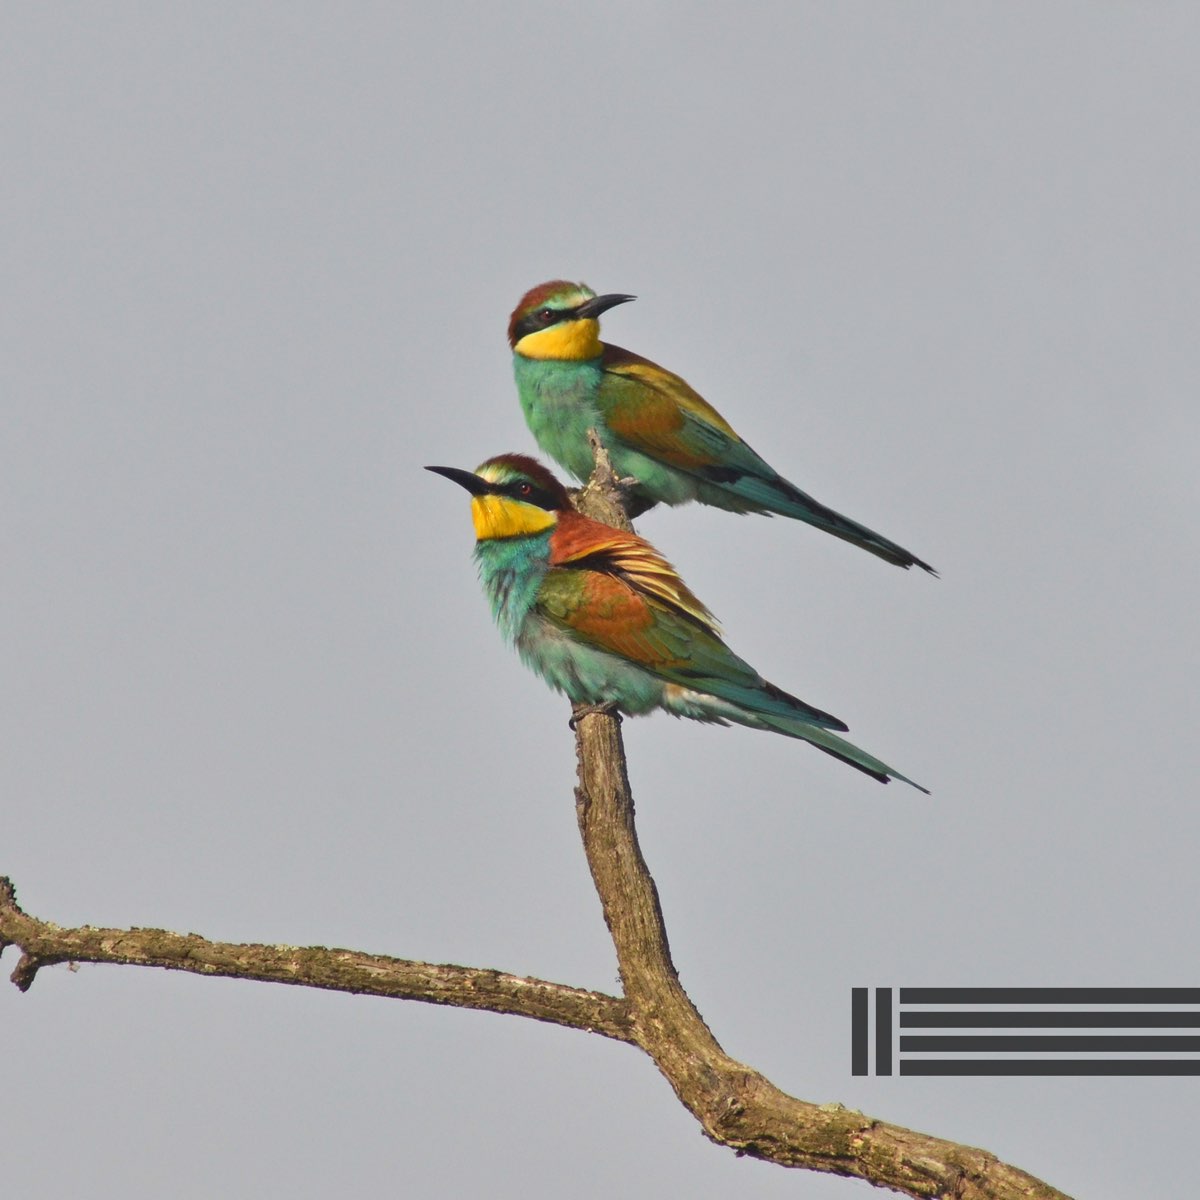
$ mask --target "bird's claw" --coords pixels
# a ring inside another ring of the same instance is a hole
[[[576,730],[578,721],[583,717],[595,714],[615,716],[619,724],[623,719],[619,711],[617,702],[613,701],[603,702],[603,703],[581,706],[575,709],[568,723],[569,727],[572,731]]]

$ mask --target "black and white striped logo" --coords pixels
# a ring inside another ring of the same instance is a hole
[[[1200,988],[851,988],[852,1074],[877,1076],[1200,1076]]]

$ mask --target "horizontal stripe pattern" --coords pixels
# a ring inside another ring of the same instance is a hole
[[[870,1053],[869,989],[856,989],[852,1010],[852,1073],[864,1076],[873,1057],[876,1075],[925,1076],[1200,1076],[1200,1035],[1166,1034],[1154,1031],[1200,1029],[1200,988],[1058,988],[875,988],[874,1055]],[[1067,1030],[1100,1031],[1081,1034]]]

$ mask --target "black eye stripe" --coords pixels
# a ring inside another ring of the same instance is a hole
[[[554,510],[557,506],[555,500],[550,493],[527,480],[520,479],[499,486],[497,490],[517,500],[537,506],[547,510]]]
[[[518,341],[524,336],[550,327],[563,321],[574,319],[574,309],[548,309],[544,305],[522,318],[516,325],[514,330],[515,336]],[[548,312],[550,317],[545,316]]]

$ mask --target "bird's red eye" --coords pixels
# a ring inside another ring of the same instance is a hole
[[[517,491],[519,495],[527,497],[533,494],[533,488],[531,484],[527,482],[523,482],[518,485]]]
[[[554,310],[548,308],[544,308],[537,313],[538,319],[544,324],[548,324],[552,322],[556,319],[557,315]]]

